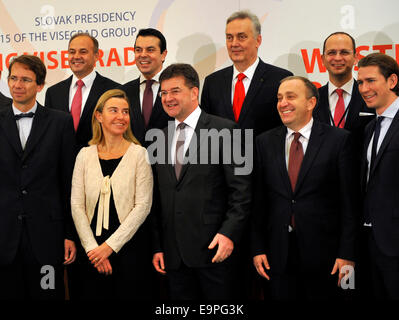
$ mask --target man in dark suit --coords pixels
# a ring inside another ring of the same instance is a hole
[[[167,53],[166,44],[166,40],[162,33],[155,29],[149,28],[140,30],[136,38],[135,45],[135,57],[136,65],[141,73],[140,77],[123,85],[121,89],[125,91],[131,103],[131,126],[133,133],[142,145],[148,146],[148,142],[145,141],[145,135],[147,131],[153,128],[164,129],[167,125],[169,120],[174,120],[165,113],[162,107],[161,100],[158,94],[159,90],[159,75],[162,69]]]
[[[63,295],[62,263],[67,264],[74,262],[76,249],[71,237],[72,220],[70,209],[70,193],[75,144],[72,119],[69,115],[45,108],[36,102],[36,95],[43,89],[46,73],[46,69],[39,57],[24,55],[13,59],[9,68],[8,83],[13,101],[0,109],[0,173],[2,178],[0,182],[0,260],[0,299],[61,299]]]
[[[231,262],[236,244],[240,241],[241,234],[248,217],[251,196],[249,175],[237,175],[238,166],[232,154],[230,143],[223,139],[220,135],[222,129],[231,139],[235,125],[232,121],[210,115],[200,109],[198,103],[199,82],[198,73],[188,64],[174,64],[165,69],[160,76],[162,102],[165,112],[176,120],[163,130],[168,142],[159,147],[165,151],[159,152],[156,156],[165,155],[164,159],[158,158],[156,165],[156,178],[161,205],[157,220],[159,227],[154,229],[154,249],[153,264],[158,273],[167,274],[172,300],[213,299],[228,299],[232,297],[232,289],[235,279],[231,278],[233,266]],[[233,139],[233,147],[241,146],[237,140]],[[233,149],[241,154],[241,149]],[[214,159],[216,153],[218,158]]]
[[[252,226],[252,251],[254,265],[260,275],[270,280],[271,296],[275,299],[322,299],[335,298],[337,294],[337,279],[330,274],[339,273],[338,285],[341,285],[345,271],[353,270],[358,204],[356,166],[349,132],[312,120],[312,112],[317,103],[318,95],[317,89],[308,79],[301,77],[288,77],[282,81],[278,91],[278,103],[277,108],[284,125],[262,134],[256,138],[257,159],[256,164],[256,185]]]
[[[0,92],[0,106],[7,105],[13,100],[9,98],[4,95]],[[1,78],[1,69],[0,71],[0,80]]]
[[[325,85],[319,88],[319,103],[312,113],[315,120],[335,126],[340,128],[344,128],[352,132],[359,156],[362,148],[364,128],[375,116],[375,110],[369,109],[359,94],[357,81],[353,77],[352,73],[354,65],[357,63],[357,57],[355,41],[353,37],[344,32],[335,32],[327,37],[323,44],[323,53],[322,58],[329,75],[329,82]]]
[[[277,102],[276,98],[279,81],[283,78],[293,74],[291,72],[263,62],[258,56],[258,49],[262,42],[260,22],[256,16],[246,11],[240,11],[232,14],[227,20],[226,29],[226,46],[233,65],[213,73],[205,78],[201,99],[201,108],[208,113],[220,116],[237,122],[241,129],[254,129],[254,136],[282,124],[275,107]],[[241,73],[243,78],[239,80]]]
[[[87,145],[92,136],[92,130],[91,126],[92,114],[99,98],[105,91],[118,87],[119,84],[110,79],[105,77],[94,71],[94,68],[99,56],[99,48],[97,40],[89,34],[85,33],[77,33],[70,39],[68,47],[68,59],[69,65],[73,73],[69,78],[50,87],[46,90],[45,106],[51,108],[71,113],[73,117],[76,134],[76,139],[78,150]]]
[[[359,91],[368,107],[376,110],[377,118],[369,124],[366,128],[362,161],[362,181],[364,200],[364,227],[368,235],[367,243],[362,244],[368,247],[374,296],[379,299],[399,299],[399,207],[398,203],[399,175],[398,167],[399,159],[399,80],[399,68],[397,62],[389,56],[379,53],[373,53],[360,60],[358,73]]]

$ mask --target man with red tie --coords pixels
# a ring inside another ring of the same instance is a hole
[[[313,120],[312,113],[318,99],[318,90],[308,79],[301,77],[289,77],[282,80],[279,88],[277,109],[284,125],[259,135],[256,139],[257,156],[255,170],[256,179],[252,221],[251,239],[253,262],[258,274],[270,281],[271,297],[276,300],[293,299],[334,299],[339,297],[339,287],[350,288],[350,275],[344,278],[346,271],[353,271],[354,265],[358,207],[358,179],[350,132]]]

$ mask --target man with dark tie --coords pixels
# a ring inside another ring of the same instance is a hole
[[[174,120],[165,113],[162,107],[161,100],[158,94],[159,90],[159,77],[167,54],[166,39],[160,31],[152,28],[148,28],[139,30],[134,47],[136,65],[141,74],[138,78],[123,85],[121,89],[125,91],[131,103],[131,126],[133,133],[142,145],[146,146],[150,143],[145,141],[145,135],[147,131],[153,128],[164,129],[167,125],[169,120]]]
[[[399,172],[398,168],[399,158],[399,86],[398,82],[399,74],[399,68],[397,62],[389,56],[381,53],[372,53],[360,60],[358,75],[359,91],[368,107],[376,110],[377,118],[366,127],[363,153],[362,158],[362,187],[364,199],[364,207],[363,228],[368,235],[366,243],[361,243],[368,248],[374,298],[399,300],[399,206],[398,201],[399,179]]]
[[[335,126],[339,128],[344,128],[349,131],[352,132],[359,156],[362,148],[363,136],[365,126],[375,117],[375,110],[369,109],[359,94],[358,85],[352,74],[353,68],[358,61],[354,37],[344,32],[335,32],[328,36],[323,43],[323,63],[328,72],[329,78],[329,82],[319,89],[320,100],[313,112],[313,116],[315,120]]]
[[[87,145],[92,136],[91,120],[93,111],[99,98],[105,91],[118,87],[119,84],[110,79],[105,77],[94,71],[95,65],[99,57],[99,45],[97,39],[87,33],[78,33],[71,37],[68,46],[68,62],[73,74],[69,78],[50,87],[46,90],[45,106],[51,108],[56,109],[70,113],[73,118],[78,150]]]
[[[340,284],[350,285],[350,278],[353,274],[358,206],[358,202],[356,164],[349,132],[313,120],[312,113],[318,99],[318,90],[308,79],[301,77],[289,77],[282,80],[279,88],[277,109],[284,125],[257,136],[256,143],[257,154],[255,175],[256,179],[252,223],[251,241],[254,266],[259,274],[270,281],[271,297],[276,300],[293,299],[331,299],[338,298]],[[347,271],[353,271],[348,276],[343,277]],[[332,276],[338,272],[338,277]]]
[[[255,136],[267,130],[279,126],[281,122],[275,107],[277,101],[276,97],[279,81],[283,78],[293,74],[289,71],[263,62],[258,56],[258,50],[262,42],[261,25],[257,16],[247,11],[239,11],[234,13],[227,19],[226,28],[226,45],[228,53],[233,65],[213,73],[205,78],[201,99],[201,108],[209,113],[233,120],[243,129],[253,129]]]
[[[167,276],[172,300],[191,300],[202,299],[223,300],[232,298],[233,289],[237,279],[232,278],[234,266],[232,262],[236,246],[239,242],[249,214],[251,196],[249,175],[238,175],[239,166],[233,156],[231,140],[234,146],[242,147],[234,137],[233,130],[238,127],[232,121],[210,115],[200,109],[198,100],[199,88],[199,80],[197,72],[188,64],[173,64],[166,68],[160,76],[161,94],[163,107],[166,113],[175,119],[164,131],[165,143],[160,146],[156,165],[155,176],[161,204],[158,212],[155,212],[153,265],[158,272]],[[243,150],[234,148],[240,155]]]
[[[23,55],[12,59],[9,68],[8,83],[13,100],[0,109],[0,189],[1,194],[0,203],[0,299],[62,299],[64,294],[62,263],[69,264],[74,261],[76,251],[72,236],[72,221],[70,207],[70,194],[72,173],[74,162],[75,143],[72,118],[68,114],[42,107],[36,100],[37,93],[41,91],[45,83],[46,69],[43,63],[37,56]]]

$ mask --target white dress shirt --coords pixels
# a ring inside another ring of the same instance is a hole
[[[246,77],[242,80],[244,86],[245,92],[245,94],[247,94],[249,87],[254,75],[256,69],[259,63],[259,56],[254,63],[246,69],[243,73],[244,73]],[[232,86],[231,101],[233,105],[234,94],[235,90],[235,86],[238,80],[237,77],[239,73],[241,73],[241,72],[237,70],[235,66],[233,64],[233,73]]]
[[[82,88],[82,99],[81,114],[82,114],[92,86],[97,74],[94,70],[91,73],[85,77],[81,79],[83,81],[84,85]],[[71,109],[71,107],[73,99],[78,87],[76,83],[79,79],[74,75],[73,76],[70,89],[69,102],[69,112]]]
[[[332,120],[334,117],[335,111],[339,96],[338,95],[335,91],[338,87],[337,87],[333,84],[330,81],[328,84],[328,88],[329,104],[332,117],[331,122],[333,125]],[[345,107],[345,111],[346,111],[351,100],[353,87],[354,83],[354,79],[352,77],[351,80],[350,80],[342,86],[339,88],[343,89],[343,95]],[[347,117],[347,111],[345,114],[345,120]]]
[[[310,137],[313,124],[313,118],[311,118],[311,120],[302,128],[298,131],[301,135],[299,139],[302,145],[303,151],[304,156],[309,142]],[[294,133],[296,132],[287,127],[286,141],[285,148],[285,155],[287,170],[288,170],[289,155],[291,144],[294,138],[293,132]]]
[[[31,118],[25,117],[15,121],[16,122],[19,133],[22,149],[25,149],[25,146],[29,136],[32,126],[33,121],[33,117]],[[24,112],[22,112],[13,105],[12,106],[14,114],[15,116]],[[31,112],[35,113],[37,109],[37,104],[35,101],[35,105],[28,111],[23,113],[27,113]]]
[[[183,121],[186,125],[185,129],[184,155],[186,153],[190,143],[196,127],[200,116],[201,114],[201,110],[199,106],[197,106],[197,108]],[[179,121],[175,119],[175,133],[172,140],[171,147],[171,162],[174,166],[175,163],[176,147],[177,136],[178,137],[180,133],[180,129],[176,127],[181,123]]]
[[[155,81],[154,82],[152,85],[153,97],[153,106],[155,103],[155,101],[157,97],[158,91],[160,86],[159,81],[159,77],[162,70],[151,79]],[[142,111],[144,93],[146,85],[146,81],[147,79],[142,75],[140,75],[140,99],[140,107]]]

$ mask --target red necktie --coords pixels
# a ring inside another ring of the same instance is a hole
[[[337,89],[335,90],[339,97],[336,106],[334,116],[334,123],[336,127],[343,128],[345,124],[345,116],[344,118],[345,110],[345,106],[343,96],[343,89]],[[343,120],[340,122],[341,118]]]
[[[147,127],[149,122],[152,111],[153,105],[153,97],[152,84],[156,81],[152,80],[146,80],[146,86],[144,92],[143,98],[142,113],[144,118],[145,126]]]
[[[295,191],[297,180],[301,166],[304,155],[302,145],[299,139],[301,135],[298,131],[294,133],[294,139],[291,144],[289,153],[288,172],[289,177],[291,182],[292,190]],[[291,226],[295,229],[295,221],[294,212],[291,215]]]
[[[233,100],[233,111],[235,118],[236,122],[238,122],[239,117],[241,110],[245,97],[245,89],[242,80],[246,77],[244,73],[239,73],[237,77],[237,81],[235,87],[234,95]]]
[[[76,81],[77,88],[76,92],[72,101],[71,109],[71,113],[73,120],[75,130],[76,132],[79,122],[81,113],[82,101],[82,87],[84,86],[84,82],[81,80]]]

